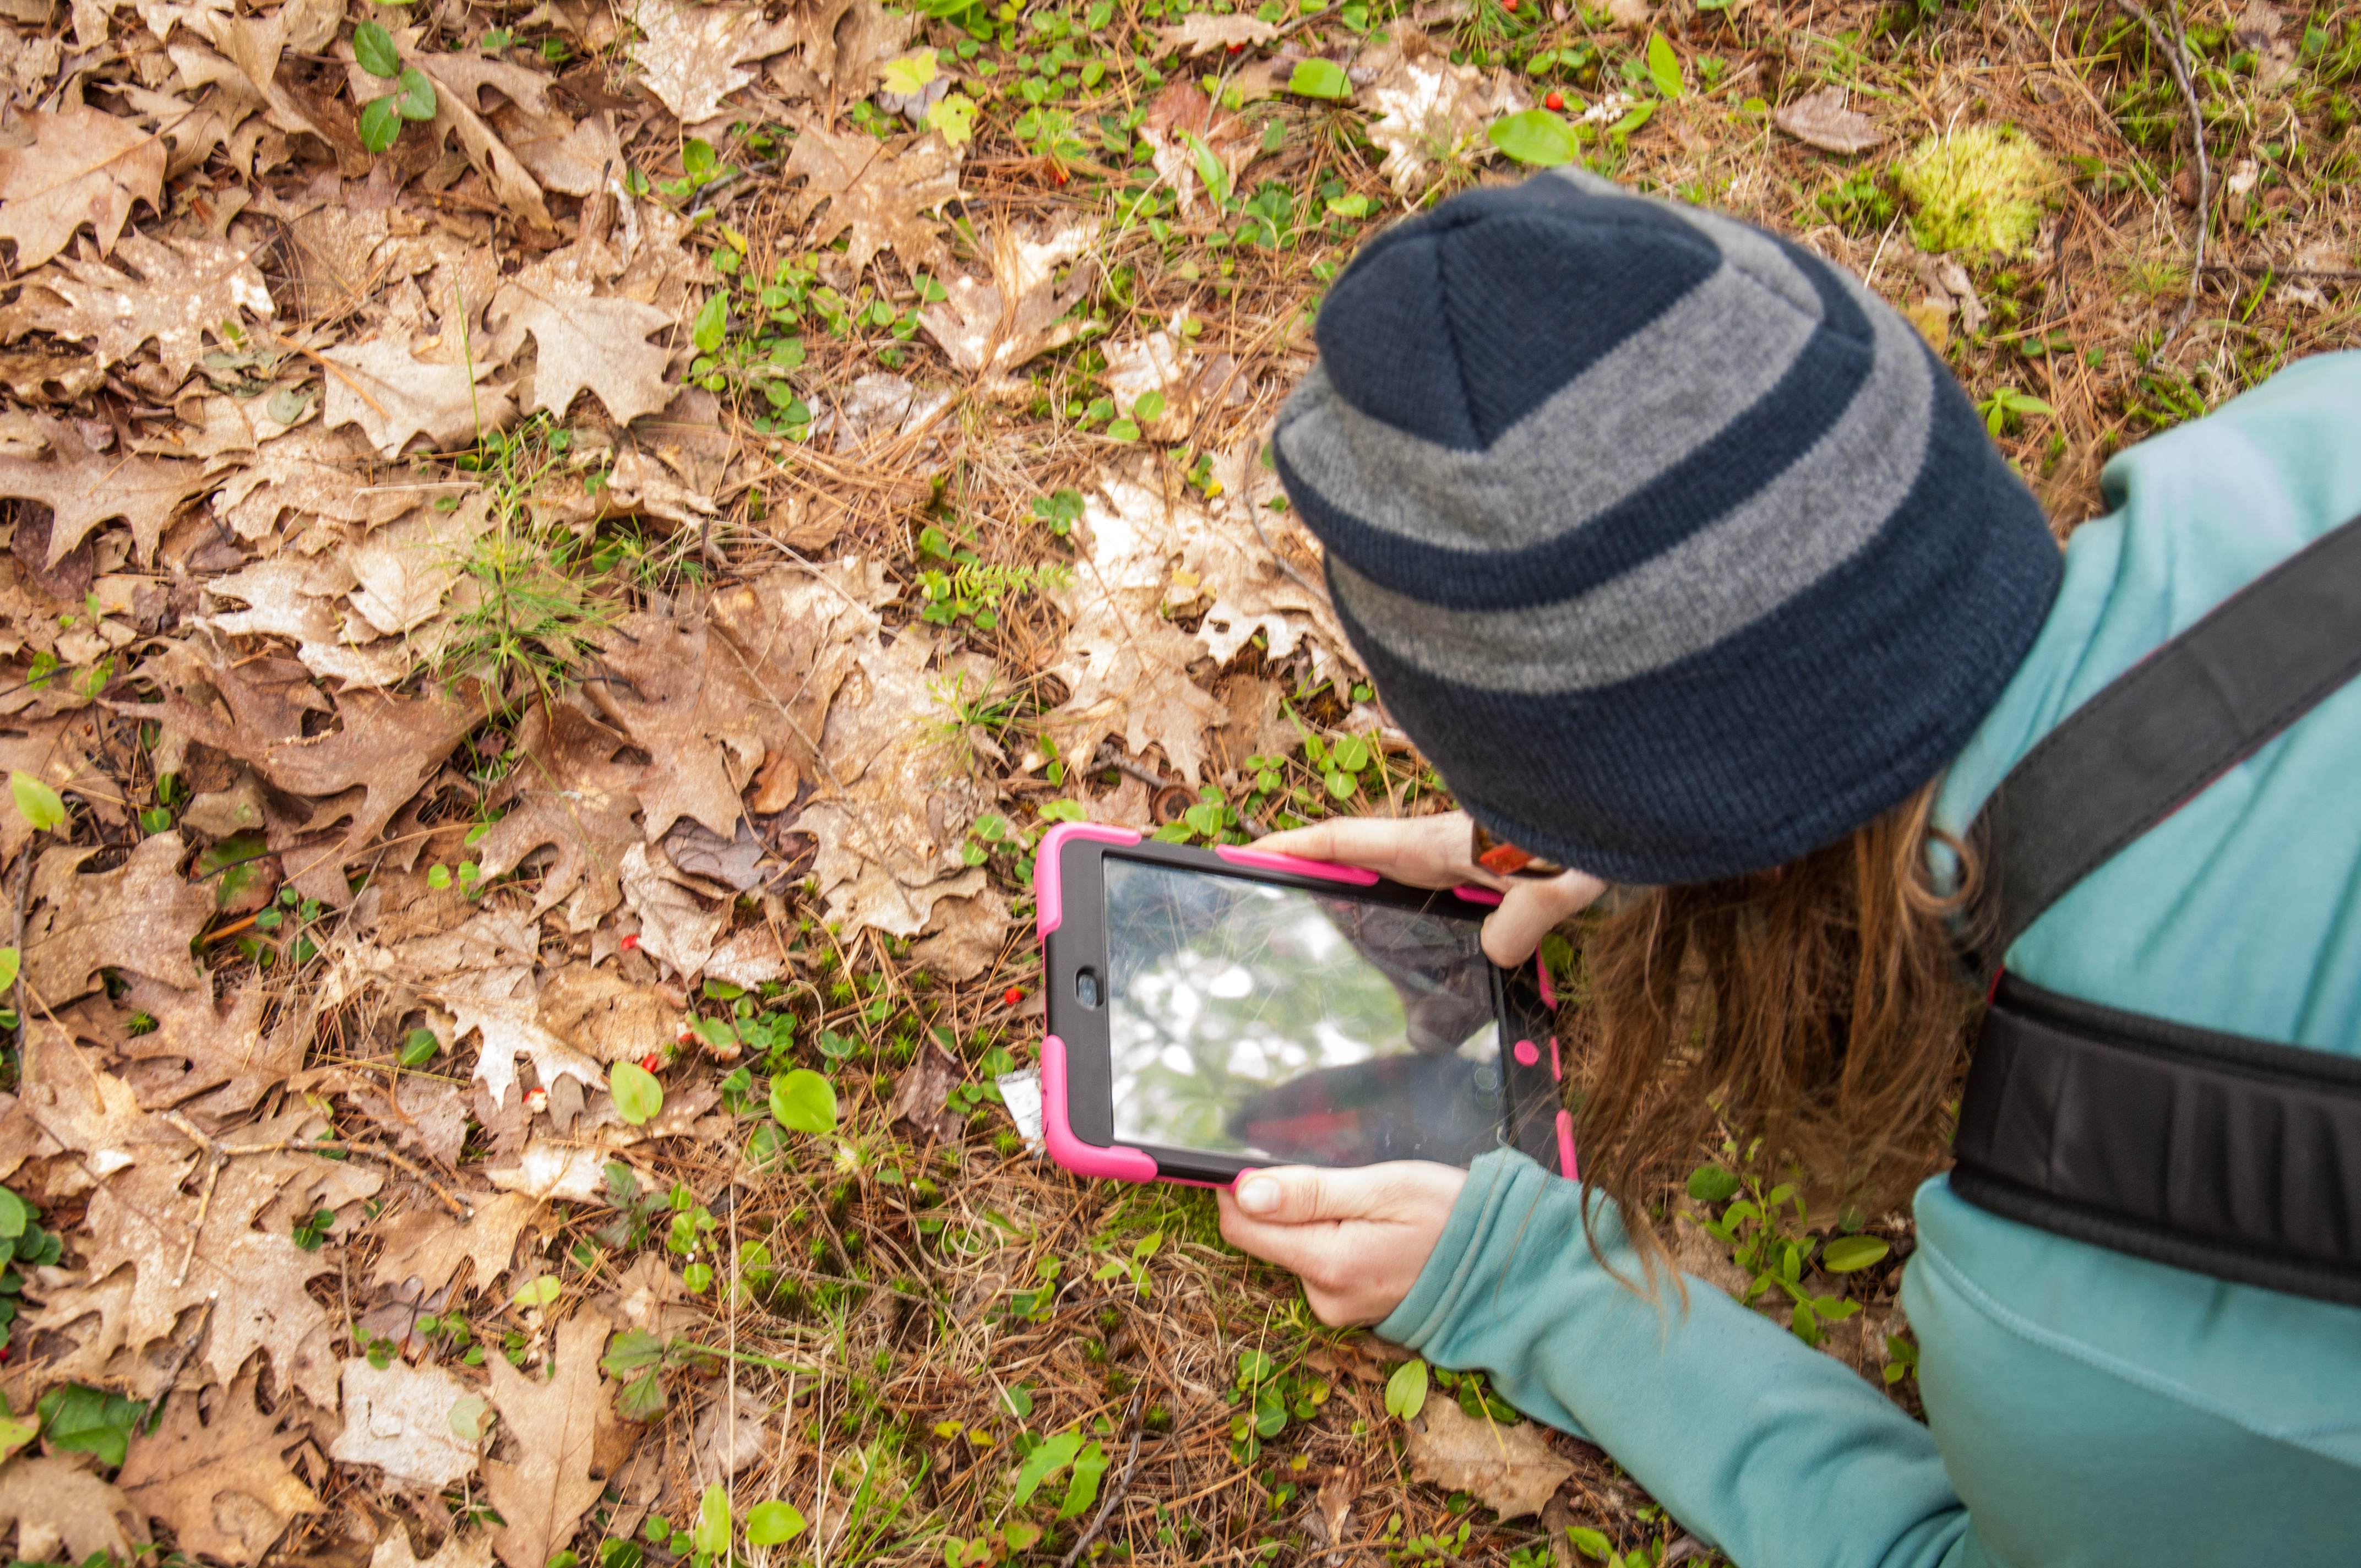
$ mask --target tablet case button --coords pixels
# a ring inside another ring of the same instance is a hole
[[[1515,1044],[1513,1052],[1516,1060],[1521,1067],[1532,1068],[1537,1064],[1540,1053],[1534,1043],[1529,1039],[1520,1039]]]

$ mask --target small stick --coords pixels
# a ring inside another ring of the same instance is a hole
[[[218,1289],[209,1293],[202,1310],[198,1322],[188,1339],[175,1348],[175,1353],[164,1367],[158,1386],[160,1390],[159,1399],[168,1397],[173,1390],[178,1377],[203,1339],[218,1299]]]
[[[1092,1521],[1062,1560],[1059,1568],[1073,1568],[1091,1543],[1100,1533],[1115,1507],[1125,1495],[1136,1468],[1144,1431],[1138,1420],[1144,1394],[1136,1392],[1125,1420],[1132,1430],[1126,1462],[1114,1487],[1110,1490]]]
[[[2173,325],[2158,346],[2158,355],[2178,336],[2193,314],[2206,266],[2205,256],[2210,222],[2212,182],[2202,108],[2184,64],[2185,37],[2177,41],[2169,41],[2152,15],[2136,0],[2116,0],[2117,6],[2144,28],[2159,51],[2165,55],[2188,112],[2199,177],[2198,217],[2189,296]]]
[[[338,1152],[382,1160],[390,1164],[427,1187],[453,1217],[464,1222],[472,1219],[470,1207],[416,1164],[386,1148],[342,1140],[304,1141],[290,1139],[269,1144],[222,1146],[221,1153],[225,1156],[253,1155],[278,1152],[321,1155]]]

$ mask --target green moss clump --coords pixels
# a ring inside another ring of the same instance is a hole
[[[2046,195],[2058,185],[2056,167],[2032,140],[2010,126],[1982,125],[1922,140],[1896,168],[1897,181],[1917,208],[1912,228],[1918,246],[1926,251],[2019,252],[2027,247],[2037,233]]]

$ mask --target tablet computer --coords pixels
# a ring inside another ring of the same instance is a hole
[[[1479,887],[1439,892],[1390,883],[1370,872],[1238,846],[1202,849],[1148,840],[1133,828],[1061,822],[1038,846],[1035,882],[1049,1025],[1041,1054],[1044,1143],[1058,1164],[1083,1175],[1225,1186],[1246,1169],[1289,1163],[1345,1168],[1401,1158],[1466,1165],[1494,1147],[1517,1146],[1561,1175],[1576,1173],[1547,972],[1541,963],[1504,971],[1483,956],[1480,922],[1499,895]]]

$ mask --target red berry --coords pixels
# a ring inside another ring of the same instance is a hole
[[[1020,987],[1010,986],[1004,994],[1004,1004],[1014,1007],[1022,1001],[1024,994]]]
[[[637,933],[623,935],[619,944],[620,950],[629,951],[637,949],[641,944],[641,938]]]
[[[1518,8],[1519,0],[1502,0],[1503,10],[1510,13],[1514,13]]]
[[[1227,52],[1234,55],[1243,52],[1246,46],[1243,42],[1233,42],[1227,45]]]
[[[652,1073],[659,1071],[663,1065],[663,1058],[660,1052],[650,1052],[642,1058],[639,1065],[644,1069]]]
[[[1552,111],[1561,111],[1565,106],[1565,101],[1562,93],[1554,90],[1547,94],[1544,100],[1545,107]]]

